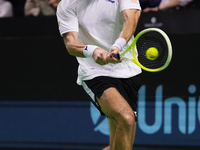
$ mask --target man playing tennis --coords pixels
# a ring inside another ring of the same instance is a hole
[[[126,49],[134,39],[133,35],[135,31],[141,11],[140,5],[138,0],[62,0],[59,4],[57,10],[57,17],[59,25],[59,30],[64,40],[67,49],[70,55],[76,56],[79,64],[77,84],[82,85],[93,103],[101,113],[103,115],[104,114],[108,117],[110,132],[110,145],[102,150],[132,150],[135,135],[137,115],[136,111],[137,107],[137,94],[140,87],[140,81],[138,76],[141,72],[141,70],[137,65],[126,59],[120,60],[116,59],[114,55]],[[126,54],[132,56],[131,51]]]

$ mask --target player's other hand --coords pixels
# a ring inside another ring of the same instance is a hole
[[[107,58],[109,54],[107,51],[101,48],[96,48],[93,53],[93,58],[96,63],[100,65],[105,65],[109,63],[107,60]]]
[[[119,53],[120,53],[120,51],[118,47],[112,47],[110,50],[110,51],[107,57],[107,61],[110,63],[117,64],[115,63],[119,63],[123,60],[121,58],[120,60],[115,58],[114,56]]]

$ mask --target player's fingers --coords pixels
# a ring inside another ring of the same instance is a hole
[[[112,53],[109,53],[108,58],[107,56],[107,61],[110,63],[117,64],[115,63],[120,63],[122,61],[120,60],[119,60],[114,57],[116,55]]]
[[[109,63],[108,62],[106,58],[107,57],[101,54],[98,56],[97,56],[96,60],[94,61],[100,65],[104,65]]]

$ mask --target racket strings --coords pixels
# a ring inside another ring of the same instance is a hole
[[[138,57],[139,62],[145,67],[152,69],[156,69],[161,67],[164,66],[167,60],[168,56],[168,46],[166,41],[162,34],[158,33],[160,32],[153,31],[149,31],[151,32],[147,32],[142,35],[141,36],[137,41],[137,43]],[[155,47],[158,51],[159,55],[157,59],[153,60],[148,59],[146,56],[146,52],[150,47]]]

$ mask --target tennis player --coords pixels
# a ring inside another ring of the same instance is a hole
[[[79,63],[77,83],[82,86],[90,97],[92,102],[100,112],[108,117],[110,132],[110,145],[102,150],[132,150],[134,140],[135,136],[137,116],[137,96],[140,85],[140,79],[138,75],[141,73],[141,69],[135,64],[128,60],[117,60],[114,55],[126,49],[133,40],[134,38],[133,34],[134,34],[141,12],[141,8],[138,0],[62,0],[59,4],[57,10],[57,18],[59,25],[59,30],[64,40],[64,43],[70,55],[76,56],[78,63]],[[126,55],[132,56],[131,51]]]

